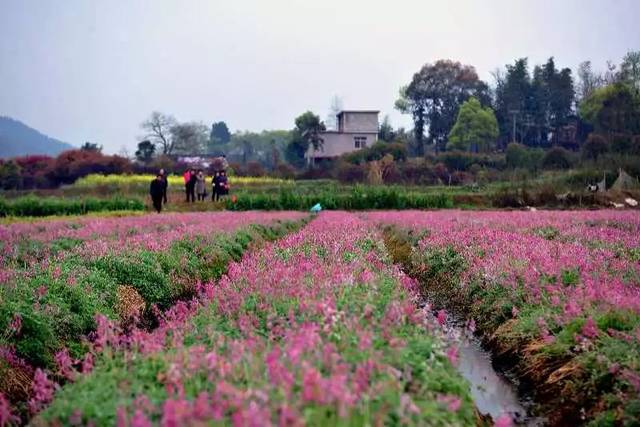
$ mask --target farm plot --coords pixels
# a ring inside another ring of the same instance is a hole
[[[201,285],[197,301],[182,302],[171,308],[154,331],[138,329],[122,330],[103,319],[91,351],[97,356],[92,372],[80,376],[76,360],[58,365],[58,374],[75,379],[55,394],[41,393],[43,405],[54,399],[34,423],[83,423],[131,425],[200,425],[204,423],[244,425],[471,425],[477,420],[468,385],[455,371],[456,345],[427,307],[419,308],[415,282],[404,274],[389,260],[378,230],[350,213],[323,213],[304,228],[243,257],[241,261],[233,262],[222,279]],[[52,386],[43,377],[40,388],[48,391]]]
[[[589,422],[599,425],[634,424],[640,417],[640,219],[635,212],[591,211],[573,212],[406,212],[368,213],[368,219],[376,223],[396,225],[385,233],[388,246],[394,257],[421,284],[421,289],[435,304],[456,312],[461,319],[473,320],[486,343],[507,367],[511,367],[521,380],[523,388],[533,395],[550,424],[563,425]]]
[[[238,260],[252,242],[273,240],[297,228],[306,215],[292,212],[262,213],[249,212],[245,213],[205,213],[138,216],[134,217],[75,219],[12,224],[0,227],[2,242],[0,262],[0,373],[1,378],[0,391],[22,414],[27,413],[26,402],[35,395],[34,369],[53,371],[66,356],[74,359],[91,358],[87,353],[89,338],[95,334],[97,313],[126,327],[137,322],[150,329],[157,324],[159,314],[180,300],[189,299],[196,295],[200,283],[220,277],[231,260]]]

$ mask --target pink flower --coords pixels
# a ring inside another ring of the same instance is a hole
[[[304,401],[322,404],[324,400],[323,397],[325,393],[324,388],[323,380],[320,373],[315,368],[311,367],[307,368],[303,376],[303,386],[302,397]]]
[[[447,319],[447,315],[445,310],[439,310],[437,314],[437,320],[440,325],[443,326],[445,325]]]
[[[120,406],[117,408],[116,417],[116,426],[119,427],[127,427],[128,423],[126,411],[124,407]]]
[[[134,415],[131,420],[131,427],[150,427],[153,425],[152,424],[145,414],[144,414],[142,410],[138,409],[134,412]]]
[[[14,424],[18,424],[20,420],[17,416],[12,413],[11,407],[8,401],[2,393],[0,393],[0,427],[8,426]]]
[[[583,336],[592,339],[596,338],[598,335],[598,329],[592,317],[590,315],[583,326],[581,331]]]
[[[82,373],[85,374],[90,373],[93,368],[93,362],[94,364],[93,358],[93,354],[91,353],[86,353],[82,362]]]
[[[458,362],[459,353],[458,352],[458,348],[455,346],[450,346],[447,351],[446,355],[449,361],[453,366],[457,366]]]
[[[456,412],[460,409],[462,401],[460,397],[453,395],[444,395],[438,397],[437,401],[444,404],[447,406],[447,410],[451,412]]]
[[[364,331],[359,334],[359,350],[362,351],[369,350],[367,349],[371,348],[372,342],[372,336],[371,332],[367,331]]]
[[[59,374],[68,380],[72,381],[74,378],[76,373],[73,367],[74,361],[70,356],[68,350],[64,348],[55,354],[54,358],[57,365]]]
[[[497,427],[510,427],[513,425],[511,416],[507,413],[503,413],[502,415],[495,420],[494,426]]]
[[[51,401],[53,397],[56,384],[49,380],[45,372],[38,368],[35,372],[34,378],[32,384],[32,396],[28,403],[29,404],[29,408],[32,414],[39,412],[42,407]]]

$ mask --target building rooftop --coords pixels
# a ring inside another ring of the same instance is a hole
[[[346,113],[376,113],[376,114],[380,112],[379,110],[342,110],[336,115],[339,116],[340,116]]]

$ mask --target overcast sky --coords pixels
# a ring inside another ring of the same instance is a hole
[[[394,125],[410,125],[410,119],[392,110],[400,86],[407,83],[422,64],[445,57],[475,66],[481,77],[491,83],[491,71],[526,55],[534,65],[554,55],[557,65],[573,67],[589,58],[596,68],[603,68],[608,58],[618,63],[627,50],[640,50],[640,1],[632,0],[503,0],[397,0],[391,1],[361,0],[147,0],[0,0],[0,115],[12,116],[51,136],[79,146],[85,140],[103,144],[107,152],[117,152],[125,145],[132,153],[141,133],[138,125],[154,109],[175,115],[179,120],[226,121],[232,130],[289,129],[297,115],[309,109],[325,118],[333,95],[341,96],[347,109],[377,109],[390,116]]]

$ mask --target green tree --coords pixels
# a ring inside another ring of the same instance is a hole
[[[612,133],[635,134],[640,133],[640,94],[632,87],[625,83],[619,82],[596,89],[590,96],[582,101],[579,106],[579,114],[582,119],[593,126],[595,130],[601,133]]]
[[[0,187],[5,190],[16,189],[20,189],[23,182],[22,171],[19,165],[14,160],[10,160],[0,164]]]
[[[432,64],[426,64],[414,75],[412,80],[408,85],[401,88],[400,96],[395,105],[401,112],[411,114],[414,122],[414,129],[417,155],[424,155],[424,137],[425,125],[429,130],[428,143],[434,143],[437,150],[443,148],[446,143],[447,137],[456,119],[460,105],[471,96],[476,96],[483,105],[490,105],[490,99],[488,85],[479,79],[474,67],[449,60],[440,60]]]
[[[148,140],[144,140],[139,142],[137,147],[138,147],[135,153],[135,156],[137,160],[143,163],[149,163],[152,159],[155,153],[155,145]]]
[[[455,150],[479,152],[488,152],[493,149],[498,133],[498,126],[497,121],[492,109],[488,107],[482,107],[478,99],[472,97],[465,101],[461,106],[455,123],[449,135],[449,141],[446,148],[450,150]]]
[[[548,136],[550,132],[565,124],[572,110],[575,94],[571,71],[568,67],[561,70],[556,69],[554,58],[549,58],[545,64],[534,67],[532,78],[529,73],[527,58],[520,58],[512,65],[506,65],[506,74],[496,73],[496,115],[499,123],[501,139],[505,141],[519,141],[531,146],[542,146],[548,144]]]
[[[210,138],[209,136],[210,145],[213,147],[217,145],[220,145],[229,143],[231,139],[231,134],[224,120],[219,122],[214,122],[211,127]]]
[[[323,140],[320,133],[326,130],[324,123],[320,120],[319,116],[309,111],[307,111],[295,119],[295,127],[292,132],[292,138],[286,148],[285,155],[288,162],[297,167],[304,166],[305,154],[311,145],[315,149],[319,149],[322,145]]]
[[[395,140],[396,134],[390,122],[389,116],[386,114],[383,120],[379,127],[378,135],[378,139],[382,141],[391,143]]]
[[[528,160],[528,156],[527,147],[521,144],[513,142],[508,144],[505,153],[505,157],[506,163],[509,168],[523,168],[527,167]]]

